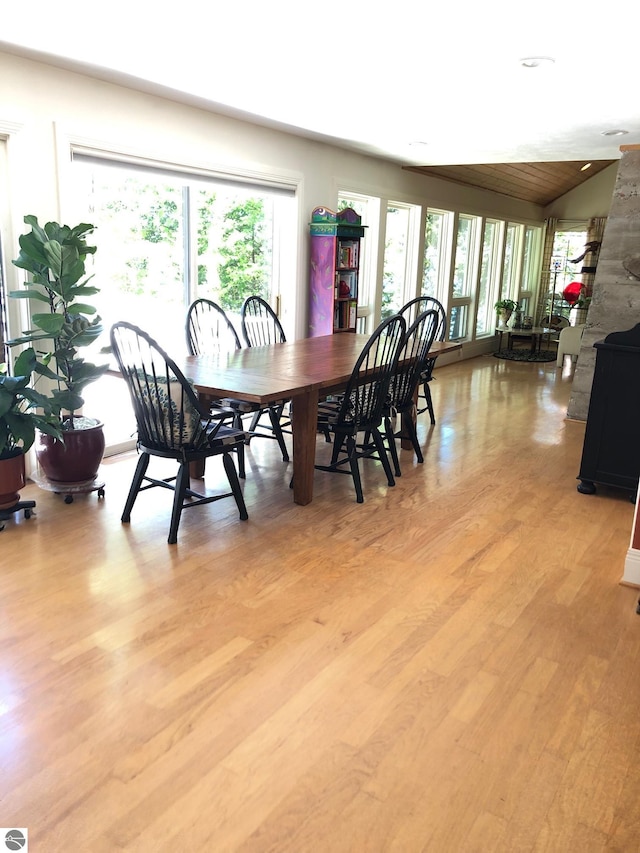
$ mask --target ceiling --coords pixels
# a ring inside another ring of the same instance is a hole
[[[48,0],[30,0],[28,7],[13,2],[3,9],[0,50],[20,53],[115,82],[371,155],[454,180],[481,186],[497,183],[496,191],[544,204],[620,157],[620,144],[640,144],[640,102],[634,93],[638,54],[627,34],[638,31],[640,5],[613,14],[603,14],[602,4],[584,0],[578,5],[541,0],[529,7],[516,7],[510,0],[430,4],[417,0],[397,0],[390,4],[308,5],[295,0],[247,0],[233,5],[182,0],[178,15],[173,6],[126,0],[94,0],[90,20],[80,15],[76,25]],[[554,61],[525,68],[520,61],[523,57],[550,57]],[[603,135],[616,130],[628,131],[622,136]],[[578,171],[587,161],[595,164],[585,172]]]
[[[526,201],[545,206],[617,161],[613,160],[590,161],[589,169],[584,169],[586,162],[581,161],[511,163],[495,164],[427,166],[405,167],[411,171],[489,190]]]

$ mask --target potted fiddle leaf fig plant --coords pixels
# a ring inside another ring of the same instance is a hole
[[[86,274],[86,259],[96,252],[96,247],[87,243],[87,236],[93,232],[94,226],[85,222],[72,227],[52,221],[41,227],[36,216],[28,215],[23,218],[31,230],[19,238],[20,254],[12,263],[29,274],[23,289],[11,292],[10,297],[29,300],[45,309],[31,314],[32,328],[10,341],[9,345],[28,344],[35,348],[37,357],[34,372],[51,381],[50,402],[58,417],[62,441],[43,431],[39,431],[35,454],[46,478],[53,483],[83,483],[95,480],[104,450],[103,424],[97,419],[85,416],[81,411],[84,404],[82,393],[86,386],[100,378],[108,370],[108,364],[95,364],[81,355],[81,350],[95,343],[103,330],[101,319],[88,299],[100,291],[88,281],[94,276]]]
[[[30,386],[37,359],[34,349],[30,347],[22,352],[15,361],[13,375],[9,375],[7,363],[0,363],[0,510],[10,508],[19,501],[19,490],[25,485],[25,454],[34,443],[37,430],[58,440],[62,438],[59,420],[50,398]]]

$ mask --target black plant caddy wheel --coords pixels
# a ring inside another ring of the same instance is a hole
[[[4,530],[4,521],[9,520],[15,513],[23,511],[25,519],[31,519],[32,511],[36,506],[36,502],[32,500],[28,501],[19,501],[11,507],[0,510],[0,531]]]

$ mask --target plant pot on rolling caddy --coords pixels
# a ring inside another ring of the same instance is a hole
[[[34,311],[31,316],[33,328],[8,343],[14,345],[26,343],[37,346],[43,341],[49,341],[50,351],[39,352],[34,372],[51,381],[53,390],[48,395],[58,418],[61,435],[57,437],[40,432],[36,447],[36,456],[46,482],[42,478],[34,476],[39,485],[50,490],[67,493],[67,502],[71,502],[73,492],[98,490],[99,497],[103,494],[102,484],[96,480],[105,445],[102,422],[80,414],[84,403],[82,395],[85,387],[99,378],[108,370],[108,364],[92,364],[79,354],[79,350],[94,343],[104,329],[94,307],[85,300],[98,292],[98,288],[88,283],[92,276],[86,276],[86,257],[95,253],[97,247],[87,245],[86,238],[94,229],[93,225],[81,223],[74,228],[51,221],[42,227],[35,216],[29,215],[23,219],[32,229],[19,237],[20,255],[12,264],[29,272],[30,277],[22,290],[10,292],[11,297],[31,300],[32,304],[46,306],[44,314]]]
[[[105,442],[102,422],[96,419],[76,416],[73,420],[74,428],[70,426],[69,420],[62,420],[62,441],[58,440],[48,435],[38,432],[35,445],[36,457],[43,473],[52,485],[90,485],[96,480],[99,467],[104,454]]]
[[[31,379],[36,363],[36,354],[31,347],[22,352],[15,361],[12,376],[6,363],[0,364],[0,523],[15,512],[23,509],[26,517],[30,516],[30,511],[35,505],[34,501],[20,501],[20,491],[25,485],[25,453],[32,447],[37,429],[54,437],[61,437],[59,421],[48,398],[31,387]]]
[[[15,506],[20,500],[20,491],[25,485],[25,471],[24,454],[21,449],[15,449],[0,455],[0,511],[9,509]]]

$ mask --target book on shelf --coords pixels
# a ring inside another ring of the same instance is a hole
[[[356,241],[340,241],[338,249],[338,266],[341,268],[357,268],[358,264],[358,255],[359,243]]]

